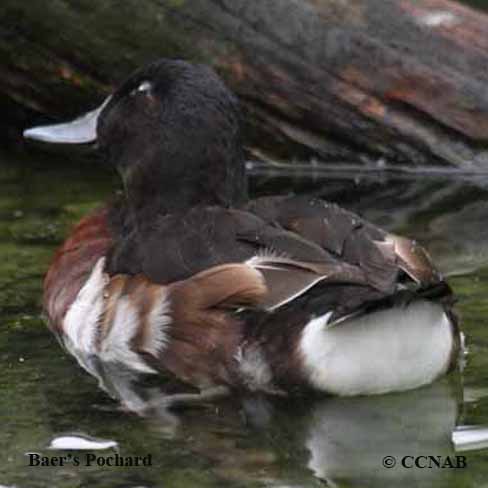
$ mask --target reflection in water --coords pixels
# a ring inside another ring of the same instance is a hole
[[[294,455],[287,461],[302,464],[295,469],[308,468],[315,477],[331,485],[382,486],[386,483],[404,486],[430,486],[434,483],[447,480],[454,474],[448,469],[409,469],[402,466],[400,461],[406,456],[449,456],[454,460],[456,455],[451,440],[462,402],[462,390],[458,375],[454,374],[428,387],[400,394],[350,398],[324,397],[315,399],[303,398],[289,400],[249,396],[239,399],[240,405],[236,409],[234,401],[220,403],[218,407],[224,410],[227,419],[238,425],[243,421],[256,433],[279,444],[281,436],[291,451],[308,453],[303,458]],[[194,411],[183,410],[178,412],[168,410],[168,394],[162,388],[148,384],[144,379],[115,365],[101,364],[98,360],[96,372],[102,388],[120,401],[127,408],[135,411],[146,419],[150,428],[170,435],[176,440],[183,430],[187,436],[191,428]],[[241,476],[255,451],[242,451],[226,437],[214,437],[212,442],[196,443],[193,447],[199,455],[211,456],[219,469],[227,466],[229,458],[239,465],[238,458],[243,463]],[[398,461],[394,468],[384,468],[383,461],[384,456],[392,456]],[[263,463],[277,461],[273,451],[266,451],[267,455],[260,454]],[[211,412],[205,410],[198,417],[211,416]]]
[[[454,456],[451,441],[451,434],[455,426],[459,403],[450,386],[445,381],[407,394],[364,398],[338,399],[322,403],[314,412],[306,440],[306,444],[311,453],[309,466],[318,477],[328,481],[345,480],[357,483],[361,486],[382,486],[386,481],[404,486],[412,486],[414,481],[430,487],[433,482],[450,476],[448,471],[440,469],[406,469],[401,464],[402,458],[410,466],[407,456]],[[397,463],[395,467],[387,469],[383,465],[383,460],[388,456],[393,456]]]

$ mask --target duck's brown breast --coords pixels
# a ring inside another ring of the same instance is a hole
[[[61,332],[62,323],[65,315],[89,276],[96,262],[105,255],[112,244],[112,238],[109,231],[108,220],[109,207],[105,207],[96,210],[81,220],[74,228],[68,238],[57,251],[46,275],[43,286],[44,291],[43,300],[43,307],[49,321],[50,328],[56,332]]]

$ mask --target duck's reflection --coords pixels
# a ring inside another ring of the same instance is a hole
[[[272,399],[265,397],[250,397],[223,401],[209,409],[174,410],[168,407],[171,403],[168,391],[145,381],[117,365],[103,364],[94,361],[85,365],[99,380],[101,387],[120,401],[125,408],[145,417],[151,429],[176,438],[192,436],[192,451],[212,459],[216,470],[227,470],[230,458],[233,470],[249,474],[249,454],[255,461],[257,452],[264,465],[267,481],[274,480],[271,485],[290,481],[291,473],[301,472],[301,476],[315,477],[333,486],[387,486],[393,483],[405,486],[432,486],[438,483],[445,483],[454,476],[459,482],[460,476],[456,469],[402,467],[402,459],[409,456],[403,464],[411,466],[416,456],[428,456],[455,457],[451,439],[462,403],[462,390],[459,379],[455,374],[428,387],[399,394],[355,398],[285,399]],[[221,420],[225,415],[226,435],[216,435],[218,421],[214,419],[218,408]],[[394,457],[396,467],[384,467],[385,456]],[[246,448],[241,447],[244,436]]]
[[[319,478],[329,480],[347,480],[362,485],[383,486],[386,481],[410,486],[422,482],[429,487],[433,482],[450,477],[449,469],[417,468],[413,463],[421,456],[440,456],[443,460],[448,456],[456,459],[451,442],[451,435],[456,425],[459,402],[449,382],[443,381],[426,388],[402,394],[364,398],[336,399],[330,402],[323,402],[314,409],[305,437],[305,443],[311,455],[308,465]],[[427,466],[428,459],[420,458],[419,466]]]

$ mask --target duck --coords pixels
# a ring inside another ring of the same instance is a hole
[[[251,199],[248,193],[239,101],[211,67],[181,60],[160,59],[138,69],[95,109],[71,121],[25,129],[23,137],[45,143],[95,144],[104,164],[119,172],[123,194],[83,218],[56,252],[43,284],[43,307],[51,330],[84,369],[99,377],[101,369],[125,369],[135,374],[174,377],[190,389],[179,397],[183,403],[211,399],[236,392],[256,392],[273,395],[317,393],[344,396],[379,394],[416,388],[432,382],[455,368],[462,345],[452,290],[423,247],[414,240],[388,232],[332,202],[304,195],[272,195]]]

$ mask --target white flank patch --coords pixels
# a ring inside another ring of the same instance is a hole
[[[235,360],[239,363],[239,370],[247,387],[252,391],[267,390],[272,386],[272,381],[273,377],[271,369],[263,354],[262,350],[257,346],[247,347],[243,353],[242,345],[235,356]]]
[[[100,258],[97,262],[92,271],[90,276],[78,294],[75,300],[67,312],[63,324],[63,330],[65,335],[68,340],[67,346],[78,358],[77,352],[88,354],[93,353],[95,348],[94,341],[98,327],[98,322],[103,311],[104,301],[103,294],[108,281],[108,277],[103,271],[105,262],[105,258]]]
[[[402,391],[430,383],[448,369],[454,344],[452,326],[441,306],[428,301],[416,301],[408,306],[384,310],[348,320],[327,328],[330,313],[312,320],[304,328],[299,348],[311,385],[321,390],[340,395],[376,394],[391,391]]]
[[[131,342],[137,333],[140,320],[137,311],[126,297],[122,297],[117,302],[115,312],[112,324],[108,333],[103,339],[100,348],[99,356],[102,361],[111,362],[120,362],[137,371],[148,373],[155,373],[155,370],[147,365],[143,359],[135,352],[131,348]]]
[[[419,19],[420,23],[429,27],[437,27],[442,26],[449,27],[459,23],[459,21],[456,15],[449,11],[433,11],[422,15]]]
[[[142,349],[150,354],[157,357],[161,351],[165,348],[168,342],[168,338],[166,331],[171,322],[170,309],[170,304],[167,296],[167,292],[165,288],[162,288],[158,301],[154,305],[149,314],[148,319],[148,329],[142,345]]]

